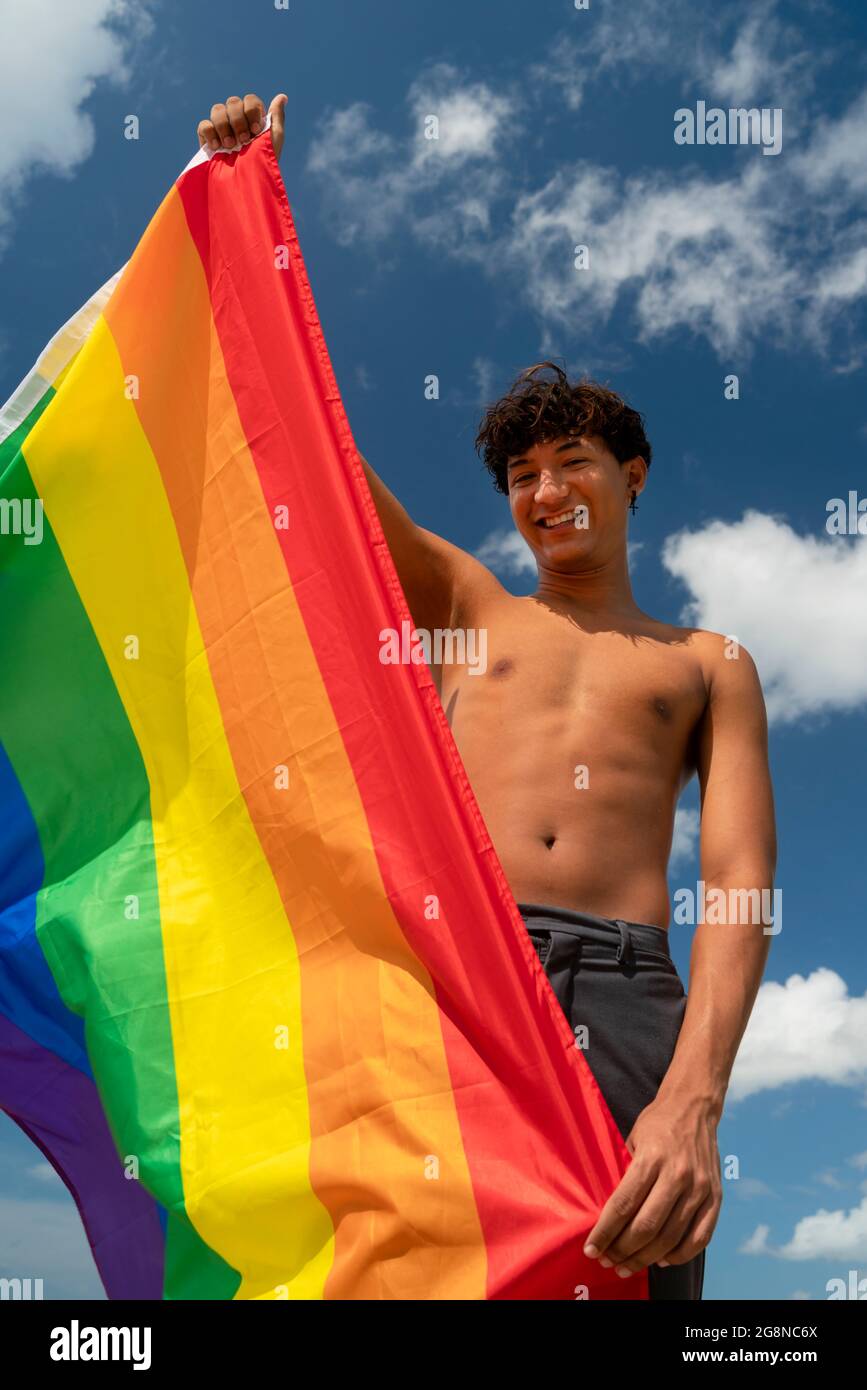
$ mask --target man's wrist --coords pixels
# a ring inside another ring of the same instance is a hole
[[[718,1124],[722,1115],[727,1087],[719,1082],[695,1077],[681,1078],[670,1073],[664,1079],[657,1094],[656,1101],[666,1107],[681,1110],[685,1114],[709,1119]]]

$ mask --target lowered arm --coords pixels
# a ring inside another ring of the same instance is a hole
[[[697,924],[692,945],[687,1008],[674,1055],[658,1097],[690,1097],[716,1117],[721,1115],[732,1067],[758,991],[774,930],[761,921],[761,907],[772,904],[776,853],[774,810],[767,750],[767,722],[763,697],[755,665],[742,646],[735,660],[716,655],[710,675],[710,690],[700,738],[698,768],[701,795],[701,872],[707,899],[725,904],[718,919]]]

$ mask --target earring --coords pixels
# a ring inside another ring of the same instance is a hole
[[[629,509],[633,515],[637,510],[636,498],[637,494],[634,490],[631,494],[630,505]]]

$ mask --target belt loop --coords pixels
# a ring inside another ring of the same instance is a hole
[[[619,963],[629,957],[630,961],[633,959],[633,955],[631,939],[627,924],[622,919],[614,919],[620,933],[620,942],[617,950],[616,961]]]

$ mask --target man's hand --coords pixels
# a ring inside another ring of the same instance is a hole
[[[207,145],[213,152],[223,148],[232,148],[238,143],[245,145],[264,129],[265,109],[262,100],[254,94],[247,94],[243,99],[233,96],[211,108],[210,118],[201,121],[196,129],[201,147]],[[284,93],[273,97],[269,110],[271,117],[270,132],[275,153],[279,159],[283,147],[285,104],[288,98]]]
[[[585,1249],[594,1246],[604,1267],[617,1266],[618,1274],[634,1273],[652,1264],[681,1265],[698,1255],[711,1239],[721,1209],[722,1193],[719,1156],[716,1139],[717,1117],[701,1106],[677,1105],[656,1099],[639,1114],[625,1143],[633,1156],[629,1169],[606,1204],[588,1238]]]

